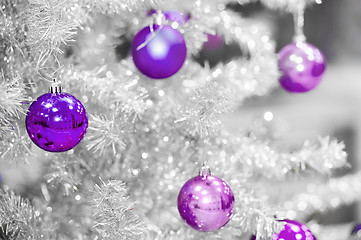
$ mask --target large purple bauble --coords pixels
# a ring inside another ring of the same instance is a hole
[[[325,70],[325,59],[321,51],[314,46],[310,44],[302,42],[296,42],[285,46],[279,53],[278,60],[279,68],[282,74],[280,81],[281,86],[286,90],[293,93],[298,93],[305,92],[309,91],[317,86],[321,80],[323,74]]]
[[[196,176],[185,183],[178,196],[178,209],[182,218],[188,225],[197,230],[202,231],[209,231],[216,230],[227,224],[233,214],[234,206],[234,196],[230,188],[227,183],[218,177],[205,175],[207,176]]]
[[[151,78],[158,79],[162,79],[167,78],[175,74],[182,66],[186,58],[187,52],[185,41],[182,35],[178,30],[174,29],[168,25],[153,25],[154,32],[151,32],[150,26],[144,28],[137,33],[133,39],[132,50],[133,61],[138,69],[145,75]]]
[[[26,119],[26,125],[27,131],[30,137],[35,144],[46,151],[55,152],[61,152],[69,150],[76,146],[83,138],[86,132],[88,125],[88,118],[84,107],[80,101],[70,94],[64,93],[48,93],[41,96],[30,105]]]

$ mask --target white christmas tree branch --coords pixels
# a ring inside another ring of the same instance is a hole
[[[0,137],[6,132],[7,132],[12,128],[11,123],[14,118],[20,119],[20,115],[24,114],[24,110],[23,110],[22,106],[26,100],[25,95],[25,87],[22,83],[19,78],[14,78],[11,80],[6,79],[3,72],[1,70],[0,75]]]
[[[29,137],[25,134],[24,129],[20,128],[16,123],[14,126],[13,124],[13,129],[10,130],[0,138],[0,160],[4,159],[8,162],[12,162],[23,161],[27,163],[28,163],[28,158],[31,153],[31,145]]]
[[[53,227],[40,216],[40,213],[33,208],[28,201],[16,195],[12,191],[0,189],[0,239],[16,239],[33,240],[50,239],[53,231]]]
[[[102,67],[96,71],[87,71],[71,70],[65,71],[61,78],[61,81],[65,89],[72,89],[72,91],[82,94],[93,103],[108,107],[110,110],[115,111],[122,112],[128,115],[132,115],[135,119],[147,109],[146,100],[148,95],[146,89],[138,86],[138,79],[134,76],[127,76],[126,71],[119,75],[115,76],[110,72],[106,73],[102,73]]]
[[[88,149],[93,151],[98,154],[101,155],[109,150],[113,153],[114,156],[124,150],[126,146],[124,142],[128,132],[132,129],[131,121],[123,116],[117,114],[113,114],[109,120],[107,116],[102,116],[92,115],[90,119],[90,123],[88,135],[86,140]]]
[[[94,227],[103,239],[116,240],[137,240],[142,239],[145,226],[143,222],[134,209],[135,205],[130,200],[126,193],[125,184],[118,180],[113,180],[99,185],[95,185],[92,195],[91,206],[95,223]]]
[[[347,166],[345,147],[343,143],[336,140],[331,140],[329,136],[323,138],[319,138],[318,143],[310,143],[308,140],[299,151],[292,153],[283,153],[263,143],[246,139],[244,139],[236,155],[238,157],[245,160],[245,167],[256,174],[257,173],[269,178],[277,178],[282,179],[286,178],[288,174],[291,174],[306,170],[311,169],[319,173],[329,175],[335,169]]]
[[[288,201],[284,203],[285,209],[284,215],[286,216],[291,214],[292,215],[296,214],[297,218],[304,219],[308,217],[312,214],[316,212],[320,212],[320,213],[328,211],[335,209],[344,205],[349,205],[355,202],[360,200],[361,190],[360,184],[361,178],[361,173],[359,172],[352,174],[337,178],[333,178],[329,180],[323,184],[322,183],[318,184],[310,183],[307,188],[307,192],[302,192],[298,194],[293,197]]]

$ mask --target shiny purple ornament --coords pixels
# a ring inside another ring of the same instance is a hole
[[[132,50],[133,61],[138,69],[145,75],[151,78],[158,79],[162,79],[167,78],[175,74],[182,66],[186,58],[187,52],[185,41],[181,33],[177,30],[168,25],[153,25],[144,28],[137,33],[133,39]]]
[[[178,209],[181,217],[188,225],[197,230],[206,232],[207,231],[217,230],[227,224],[231,218],[234,208],[234,196],[230,188],[226,182],[217,177],[209,175],[205,175],[203,176],[196,176],[185,183],[178,196]]]
[[[271,240],[316,240],[316,239],[312,233],[307,227],[307,226],[302,223],[296,222],[298,221],[288,220],[283,220],[280,222],[286,222],[286,223],[283,230],[278,234],[273,236]]]
[[[88,118],[84,107],[80,101],[70,94],[64,93],[48,93],[41,96],[35,101],[31,105],[28,111],[26,119],[26,125],[27,131],[32,141],[39,147],[47,151],[54,152],[63,152],[71,149],[77,145],[83,138],[86,132],[88,125]]]
[[[353,237],[353,239],[361,239],[361,224],[357,224],[352,230],[351,234]]]
[[[279,53],[278,58],[278,62],[279,68],[282,74],[280,81],[281,86],[286,90],[293,93],[300,93],[309,91],[316,87],[320,82],[326,67],[325,60],[324,56],[319,49],[312,45],[308,43],[302,42],[296,42],[286,45]]]

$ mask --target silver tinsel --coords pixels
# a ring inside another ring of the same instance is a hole
[[[91,207],[95,224],[94,227],[103,239],[116,240],[133,240],[142,239],[143,231],[142,231],[145,227],[139,216],[135,213],[134,206],[126,195],[126,191],[125,184],[118,180],[113,180],[103,184],[100,186],[96,184],[92,196],[92,202]]]
[[[28,200],[26,200],[17,195],[5,187],[5,189],[0,189],[0,239],[16,239],[33,240],[48,239],[52,238],[51,232],[54,228],[40,214],[40,212],[36,211],[31,205]]]

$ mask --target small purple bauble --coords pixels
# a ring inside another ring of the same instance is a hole
[[[207,34],[207,41],[203,43],[204,48],[209,51],[216,51],[221,49],[224,43],[224,41],[222,35],[217,34],[215,35]]]
[[[219,178],[214,176],[207,175],[205,176],[196,176],[185,183],[178,196],[178,209],[181,217],[191,227],[199,231],[210,231],[219,229],[228,223],[233,213],[234,207],[234,196],[230,188],[226,182]]]
[[[133,60],[137,68],[145,75],[151,78],[158,79],[162,79],[167,78],[175,74],[182,66],[186,58],[187,52],[185,41],[181,33],[177,30],[168,25],[152,25],[154,32],[151,32],[151,26],[145,27],[136,34],[133,40],[132,51]]]
[[[307,228],[307,226],[303,224],[296,221],[290,220],[282,220],[282,222],[286,222],[284,228],[280,233],[276,235],[276,233],[272,238],[272,240],[316,240],[314,236],[311,231]]]
[[[165,11],[164,14],[167,20],[174,22],[176,22],[181,25],[188,22],[188,16],[185,14],[178,11],[172,10],[168,11]]]
[[[326,67],[325,60],[324,56],[319,49],[312,45],[308,43],[300,42],[296,42],[287,45],[279,52],[278,59],[278,64],[282,75],[280,79],[280,83],[283,88],[288,91],[294,93],[300,93],[309,91],[316,87],[320,82]]]
[[[28,111],[26,119],[26,125],[27,131],[32,141],[38,146],[46,151],[55,152],[63,152],[71,149],[77,145],[83,138],[86,132],[88,125],[88,118],[84,107],[80,101],[70,94],[64,93],[48,93],[41,96],[35,101],[31,105]]]
[[[351,235],[353,236],[357,236],[357,239],[361,239],[361,224],[357,224],[352,230]]]

